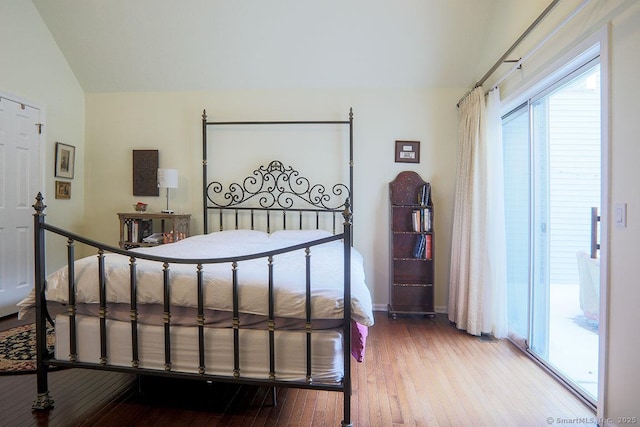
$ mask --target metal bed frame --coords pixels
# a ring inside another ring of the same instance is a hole
[[[278,211],[282,212],[284,224],[286,225],[286,212],[302,212],[311,210],[316,211],[320,208],[332,210],[327,204],[330,200],[330,196],[326,192],[324,186],[320,185],[311,186],[306,178],[299,177],[298,172],[290,168],[285,168],[283,164],[277,161],[271,162],[268,168],[264,168],[254,171],[253,177],[247,177],[242,184],[234,183],[229,186],[229,190],[222,202],[216,201],[212,195],[221,193],[222,186],[218,181],[207,184],[208,176],[208,138],[207,131],[209,127],[233,126],[290,125],[347,125],[349,133],[349,185],[339,184],[333,187],[333,194],[338,196],[347,191],[352,213],[354,208],[353,187],[353,110],[349,109],[349,120],[317,121],[208,121],[205,109],[202,115],[202,145],[203,161],[202,180],[204,184],[203,199],[203,219],[205,232],[209,232],[208,217],[209,210],[216,209],[221,212],[225,208],[231,208],[245,202],[249,199],[267,195],[273,191],[280,191],[283,198],[266,198],[260,199],[260,207],[265,210]],[[313,209],[297,209],[292,206],[292,196],[306,201]],[[237,207],[238,210],[252,209]],[[280,173],[274,173],[278,168]],[[339,209],[339,205],[332,209]],[[256,177],[263,178],[258,181]],[[298,185],[296,189],[293,184]]]
[[[221,230],[224,215],[231,214],[235,219],[235,228],[239,226],[238,217],[240,212],[249,212],[252,229],[254,225],[254,216],[261,212],[267,215],[267,229],[271,228],[270,217],[273,212],[281,213],[283,230],[287,228],[287,214],[292,213],[299,218],[298,229],[303,229],[303,216],[311,214],[318,229],[320,215],[330,215],[333,219],[334,235],[302,244],[258,254],[214,259],[195,259],[167,258],[132,252],[97,242],[45,223],[43,196],[38,194],[34,206],[36,318],[37,396],[32,406],[33,410],[49,410],[54,404],[48,389],[48,367],[83,368],[116,371],[140,375],[158,376],[267,386],[272,387],[272,399],[275,406],[275,387],[290,387],[342,392],[344,397],[342,426],[351,426],[351,293],[351,267],[353,185],[353,114],[350,110],[348,121],[270,122],[207,122],[205,111],[202,116],[203,136],[203,200],[204,230],[208,232],[208,215],[212,209],[218,212]],[[337,184],[331,188],[332,197],[321,184],[312,185],[294,169],[276,160],[257,169],[241,183],[230,184],[226,193],[219,182],[207,183],[207,126],[235,125],[294,124],[346,124],[349,130],[350,156],[349,160],[350,178],[349,186]],[[312,332],[310,266],[310,251],[314,246],[342,239],[344,250],[344,307],[342,320],[344,375],[339,383],[314,382],[311,370],[311,336]],[[275,349],[274,334],[277,329],[274,314],[273,271],[272,256],[299,249],[306,250],[306,381],[279,380],[275,368]],[[269,337],[269,368],[268,379],[243,378],[239,363],[240,332],[237,269],[237,262],[257,258],[268,259],[269,285],[268,333]],[[204,328],[203,265],[229,262],[232,267],[233,305],[233,372],[228,376],[207,374],[205,363]],[[170,264],[193,264],[197,283],[197,318],[199,357],[198,373],[172,371],[171,347]],[[164,370],[139,368],[137,281],[136,266],[138,258],[162,263],[164,295]],[[81,243],[96,249],[99,272],[98,283],[100,291],[99,314],[100,360],[95,363],[77,361],[75,281],[75,243]],[[109,350],[106,336],[107,306],[104,256],[106,252],[124,255],[130,258],[130,317],[132,352],[131,367],[109,365]],[[54,324],[48,312],[45,295],[46,277],[45,236],[47,232],[66,237],[69,296],[68,306],[70,351],[69,360],[59,360],[47,349],[46,336],[47,321]],[[343,218],[343,232],[336,235],[336,217],[340,213]],[[294,199],[300,200],[310,206],[302,208],[295,207]],[[256,201],[258,206],[244,207],[247,201]]]

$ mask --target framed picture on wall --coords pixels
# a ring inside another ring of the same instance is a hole
[[[55,181],[56,186],[55,187],[55,198],[58,199],[70,199],[71,197],[71,182],[63,181]]]
[[[409,141],[395,140],[395,162],[416,163],[420,162],[420,141]]]
[[[159,150],[141,150],[133,149],[133,196],[159,196],[158,180],[157,173],[159,165]]]
[[[56,141],[55,164],[55,177],[66,178],[73,179],[74,175],[75,151],[75,147],[70,145],[64,144]]]

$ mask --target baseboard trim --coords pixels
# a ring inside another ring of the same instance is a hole
[[[373,311],[380,312],[387,312],[388,310],[388,305],[386,304],[373,304]],[[445,306],[437,306],[433,308],[435,308],[435,312],[439,314],[446,314],[447,312],[447,307]]]

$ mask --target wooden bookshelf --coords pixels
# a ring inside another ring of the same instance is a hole
[[[394,318],[399,314],[417,314],[434,316],[434,272],[435,258],[434,254],[435,236],[433,225],[433,206],[430,195],[430,184],[424,181],[417,173],[410,171],[403,171],[389,185],[390,205],[390,277],[388,314]],[[427,198],[422,199],[423,188],[428,188]]]

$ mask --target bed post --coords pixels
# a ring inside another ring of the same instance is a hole
[[[343,321],[344,339],[343,351],[344,365],[344,402],[342,427],[352,427],[351,416],[351,395],[352,391],[351,370],[351,259],[352,213],[350,209],[350,201],[348,197],[345,202],[345,208],[343,212],[344,222],[344,237],[343,241],[344,245],[344,317]]]
[[[207,200],[207,119],[206,110],[203,110],[202,119],[202,150],[203,160],[202,159],[203,172],[203,234],[207,234],[209,232],[208,227]]]
[[[35,281],[34,285],[35,289],[36,305],[36,349],[37,363],[36,367],[37,381],[37,396],[32,405],[32,410],[45,410],[51,408],[54,402],[49,396],[48,383],[48,365],[44,364],[44,359],[47,355],[48,350],[46,340],[46,324],[44,292],[45,278],[45,245],[44,230],[41,226],[44,222],[45,215],[44,210],[46,207],[43,202],[43,197],[40,192],[36,197],[36,202],[33,206],[36,212],[34,215],[34,243],[35,265]]]
[[[353,172],[354,166],[353,143],[353,110],[354,109],[350,108],[349,113],[349,157],[350,155],[349,164],[349,170],[350,188],[349,188],[351,200],[350,199],[351,207],[350,213],[354,212],[353,211],[353,206],[354,202],[353,197]]]

